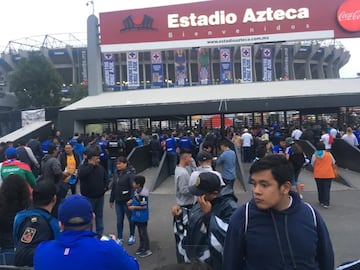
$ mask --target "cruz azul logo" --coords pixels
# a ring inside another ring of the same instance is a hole
[[[342,28],[350,32],[355,32],[360,31],[360,1],[358,0],[349,0],[345,2],[339,7],[337,14],[337,18],[339,23]]]
[[[155,30],[157,29],[152,27],[154,20],[153,18],[145,14],[145,15],[137,17],[133,17],[132,15],[127,16],[123,21],[124,28],[123,28],[119,31],[123,32],[125,31],[140,30]]]

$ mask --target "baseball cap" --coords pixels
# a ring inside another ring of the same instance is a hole
[[[291,137],[287,137],[285,140],[285,142],[289,145],[291,145],[295,143],[293,139]]]
[[[206,151],[201,151],[197,154],[196,159],[196,160],[201,162],[202,161],[212,160],[213,156],[211,155],[212,154]]]
[[[206,193],[211,193],[215,191],[219,191],[221,188],[221,181],[219,177],[215,174],[211,172],[202,172],[204,173],[200,173],[197,179],[195,184],[189,187],[189,191],[192,195],[199,196],[203,195]]]
[[[76,195],[71,195],[64,199],[62,203],[60,204],[58,212],[58,220],[61,221],[64,226],[68,226],[73,227],[83,226],[90,223],[92,219],[93,215],[93,210],[91,205],[88,199],[82,195],[74,194]]]
[[[53,197],[57,192],[58,190],[55,184],[51,181],[49,181],[43,180],[43,181],[36,182],[38,183],[34,186],[32,193],[33,201],[34,205],[44,206],[45,205],[49,204]]]
[[[17,158],[18,153],[16,148],[12,147],[8,147],[5,152],[6,158],[10,159],[13,158]]]

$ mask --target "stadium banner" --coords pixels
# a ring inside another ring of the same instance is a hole
[[[281,79],[284,80],[289,80],[291,76],[290,73],[290,63],[292,63],[293,59],[292,55],[293,53],[292,47],[290,46],[282,46],[281,49]]]
[[[202,85],[206,85],[211,84],[210,67],[210,48],[199,48],[198,51],[198,68],[199,84]]]
[[[108,88],[113,88],[116,86],[115,69],[114,54],[110,53],[103,53],[103,64],[104,74],[105,84],[106,84]]]
[[[221,83],[225,84],[234,82],[233,81],[232,77],[232,72],[231,53],[231,48],[220,48],[220,79]]]
[[[269,46],[266,46],[261,48],[261,52],[262,72],[262,80],[268,82],[272,81],[273,79],[273,47]]]
[[[242,82],[246,83],[253,82],[252,69],[252,47],[250,46],[241,46],[240,51],[241,49],[241,74]]]
[[[135,88],[140,86],[139,71],[139,64],[138,53],[136,52],[127,52],[127,77],[128,87],[131,88]]]
[[[183,49],[179,49],[174,51],[174,55],[175,75],[175,85],[180,86],[184,86],[186,85],[188,80],[187,77],[186,58],[186,51]]]
[[[86,85],[87,85],[88,81],[87,70],[87,49],[83,49],[85,50],[81,50],[81,69],[80,67],[81,73],[81,84]]]
[[[103,52],[112,52],[127,51],[129,47],[136,51],[185,48],[192,47],[215,47],[241,45],[247,45],[256,43],[304,40],[311,40],[360,37],[360,18],[359,14],[360,0],[295,0],[291,1],[285,0],[269,0],[265,1],[243,0],[209,0],[204,2],[188,3],[129,10],[116,11],[100,13],[101,48]]]
[[[21,113],[22,127],[38,122],[45,121],[45,109],[38,109],[34,110],[31,110],[21,111]]]
[[[151,54],[151,65],[152,83],[152,87],[154,88],[158,88],[162,86],[163,84],[163,67],[161,51],[152,51]]]

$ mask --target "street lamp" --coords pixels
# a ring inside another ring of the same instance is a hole
[[[94,1],[88,1],[86,4],[88,7],[90,3],[92,6],[92,13],[94,16]]]

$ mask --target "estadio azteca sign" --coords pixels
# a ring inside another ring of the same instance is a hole
[[[100,26],[102,51],[107,52],[138,50],[166,49],[192,47],[214,47],[269,42],[335,38],[360,37],[360,0],[270,0],[266,1],[260,0],[210,0],[205,2],[141,9],[100,13]]]

